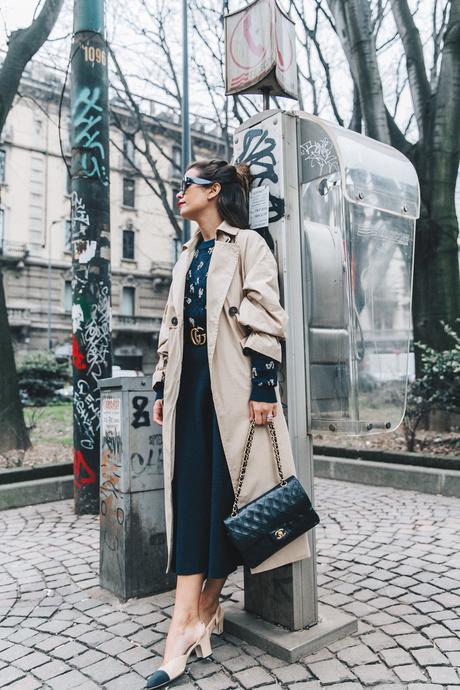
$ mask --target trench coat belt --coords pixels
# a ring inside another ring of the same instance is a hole
[[[189,333],[190,342],[194,345],[198,346],[206,344],[206,332],[204,328],[200,326],[190,328]]]

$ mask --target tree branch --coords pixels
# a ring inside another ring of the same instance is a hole
[[[362,111],[366,127],[366,133],[370,136],[385,143],[390,143],[390,136],[381,80],[377,62],[375,42],[372,30],[369,0],[347,0],[346,4],[338,0],[328,0],[328,4],[333,14],[341,42],[349,63],[352,74],[359,90]]]
[[[435,106],[433,130],[433,149],[435,153],[442,153],[443,159],[443,174],[454,186],[458,171],[460,152],[460,6],[459,2],[452,2],[449,19],[444,37],[444,46],[437,91],[435,98]]]
[[[24,69],[27,64],[47,39],[55,23],[63,4],[63,0],[46,0],[40,13],[27,28],[18,29],[11,33],[8,43],[8,50],[0,71],[0,134],[17,91]]]
[[[422,45],[419,32],[416,26],[408,5],[407,0],[391,0],[392,10],[401,40],[403,44],[406,58],[406,66],[415,114],[421,140],[427,135],[427,128],[431,95],[430,87],[426,71]]]

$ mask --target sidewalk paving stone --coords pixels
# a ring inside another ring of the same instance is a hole
[[[38,690],[43,687],[42,682],[36,679],[31,676],[21,678],[21,679],[7,686],[8,690]]]
[[[373,663],[369,664],[354,667],[353,671],[364,686],[374,685],[378,682],[382,683],[385,682],[391,682],[395,677],[393,673],[382,663]]]
[[[259,666],[258,666],[234,673],[235,678],[242,687],[248,690],[255,688],[264,684],[268,684],[273,682],[273,676],[271,676],[267,670]]]
[[[23,671],[12,666],[8,666],[0,670],[0,687],[4,687],[22,677],[25,675]]]
[[[319,679],[321,683],[327,684],[336,683],[353,679],[356,677],[345,665],[338,660],[333,658],[327,660],[308,664],[309,670]]]
[[[50,688],[54,690],[72,690],[78,687],[88,679],[85,676],[77,670],[71,670],[55,678],[48,680],[47,682]]]
[[[429,648],[416,649],[412,650],[412,654],[420,666],[425,667],[433,665],[441,665],[448,664],[448,660],[446,656],[434,647]]]
[[[417,666],[412,663],[407,665],[397,666],[393,667],[393,670],[400,679],[401,680],[407,682],[411,682],[421,680],[421,681],[425,680],[425,676],[421,669]]]
[[[176,690],[221,690],[228,688],[278,690],[460,690],[460,588],[460,538],[452,525],[460,523],[459,499],[320,479],[316,483],[317,502],[328,507],[317,530],[318,600],[359,616],[358,632],[289,664],[227,633],[213,637],[213,656],[205,660],[193,658],[183,676],[170,686]],[[98,586],[98,516],[74,516],[72,500],[0,512],[3,541],[0,545],[0,686],[8,690],[135,690],[143,688],[146,678],[160,665],[174,604],[174,592],[121,602]],[[240,568],[228,578],[222,594],[223,602],[243,602],[243,574]]]
[[[47,681],[50,679],[63,674],[72,669],[69,665],[61,661],[57,660],[50,660],[49,662],[35,669],[34,670],[34,675],[43,680]]]
[[[460,677],[455,669],[445,666],[428,666],[427,670],[432,681],[443,684],[451,684],[459,686],[460,684]]]
[[[22,657],[14,661],[14,666],[21,669],[25,671],[29,671],[46,663],[49,661],[49,657],[45,654],[41,652],[32,652],[31,654]]]
[[[312,676],[303,665],[296,663],[294,664],[290,664],[271,669],[271,673],[282,683],[291,683],[306,680]]]

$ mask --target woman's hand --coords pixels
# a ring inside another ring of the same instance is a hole
[[[163,423],[163,399],[159,399],[155,401],[153,408],[153,419],[157,424],[162,425]]]
[[[277,410],[277,403],[267,403],[250,400],[248,404],[249,406],[249,416],[250,420],[254,419],[257,425],[265,425],[267,422],[267,415],[271,414],[276,418]]]

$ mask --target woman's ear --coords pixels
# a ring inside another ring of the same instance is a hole
[[[208,191],[208,199],[212,199],[214,198],[220,193],[221,189],[221,184],[217,182],[214,182]]]

